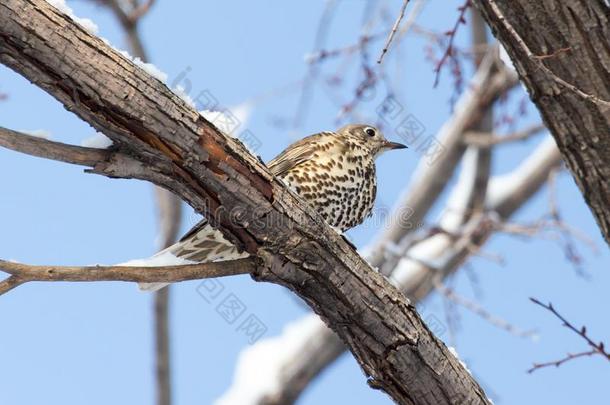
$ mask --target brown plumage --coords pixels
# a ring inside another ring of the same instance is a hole
[[[406,148],[401,144],[387,141],[379,130],[370,125],[346,125],[336,132],[323,132],[309,136],[291,145],[266,165],[273,174],[281,179],[323,216],[326,221],[341,233],[359,224],[371,213],[376,194],[375,158],[385,151],[393,149]],[[180,258],[196,262],[231,260],[246,257],[247,253],[241,253],[204,219],[187,233],[179,242],[159,254],[169,252]],[[160,284],[148,285],[148,289],[161,288]]]

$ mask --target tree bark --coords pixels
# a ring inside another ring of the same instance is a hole
[[[610,244],[610,7],[601,0],[476,0],[477,5],[498,39],[505,47],[530,95],[555,139],[564,159],[593,214],[606,241]]]
[[[48,92],[81,118],[114,140],[113,149],[129,155],[130,159],[123,161],[112,159],[95,164],[91,171],[110,176],[147,180],[171,190],[203,214],[232,242],[258,259],[258,268],[253,275],[256,279],[284,285],[305,300],[345,342],[361,365],[372,387],[383,389],[400,404],[490,404],[484,392],[464,367],[428,329],[406,298],[382,276],[376,272],[314,212],[269,174],[268,170],[237,141],[221,133],[162,83],[146,73],[99,39],[92,36],[43,0],[3,0],[0,6],[0,61]]]

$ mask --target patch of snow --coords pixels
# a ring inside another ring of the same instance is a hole
[[[264,339],[242,351],[239,356],[232,386],[226,391],[222,397],[215,401],[213,405],[251,405],[258,404],[266,395],[272,395],[280,389],[282,383],[281,378],[284,366],[291,363],[290,360],[299,355],[310,340],[319,334],[321,329],[326,327],[317,315],[312,314],[286,325],[281,335],[276,337]]]
[[[457,232],[462,224],[467,209],[468,202],[474,190],[476,180],[477,162],[479,153],[478,148],[473,147],[469,147],[465,152],[463,156],[461,170],[456,184],[453,188],[451,193],[447,201],[446,208],[444,209],[442,218],[439,223],[441,228],[449,232]]]
[[[252,155],[257,155],[257,150],[260,145],[260,141],[252,132],[247,129],[247,125],[253,109],[253,105],[249,102],[245,102],[235,106],[218,110],[219,111],[207,110],[202,110],[198,112],[222,132],[226,135],[231,136],[239,140]]]
[[[506,50],[503,45],[499,44],[499,56],[502,62],[509,68],[515,71],[516,71],[516,69]]]
[[[112,145],[112,140],[103,134],[98,132],[91,137],[85,139],[81,142],[81,146],[85,147],[101,149],[106,149]]]
[[[493,210],[505,201],[509,197],[537,171],[540,166],[540,162],[553,157],[558,151],[554,138],[548,134],[545,138],[535,150],[526,160],[508,174],[495,176],[490,179],[487,192],[486,206],[491,210]]]
[[[76,16],[73,11],[65,2],[65,0],[47,0],[47,2],[69,17],[84,28],[86,30],[93,34],[97,34],[99,29],[97,25],[91,20],[87,18],[81,18]]]
[[[249,102],[245,102],[232,107],[229,107],[229,111],[240,121],[241,125],[246,126],[249,120],[253,110],[253,105]]]
[[[120,49],[112,45],[109,45],[120,54],[127,59],[131,61],[134,61],[134,59],[128,51]]]
[[[47,130],[41,129],[37,129],[35,130],[20,130],[17,132],[21,132],[28,135],[43,139],[50,140],[51,138],[51,133]]]
[[[140,58],[136,57],[133,61],[134,63],[152,76],[164,83],[166,83],[168,76],[165,72],[162,71],[153,64],[144,62]]]
[[[121,263],[120,263],[115,266],[140,267],[158,267],[167,266],[186,265],[195,264],[196,262],[178,257],[174,255],[168,250],[164,250],[148,258],[140,259],[136,259]]]
[[[167,249],[158,253],[151,257],[142,259],[136,259],[117,264],[116,266],[137,267],[159,267],[168,266],[185,265],[196,264],[196,262],[178,257],[173,254]],[[165,282],[157,282],[153,283],[138,283],[140,290],[151,292],[156,291],[170,284]]]
[[[453,347],[448,347],[448,349],[452,355],[456,358],[468,373],[472,375],[471,371],[470,371],[465,362],[462,361],[459,356],[457,350]]]
[[[442,268],[447,260],[453,252],[451,248],[451,241],[447,234],[439,233],[423,240],[412,247],[408,251],[408,256],[401,259],[390,277],[391,282],[398,287],[401,288],[417,277],[420,273],[428,271],[428,268]]]
[[[196,109],[196,105],[193,99],[191,98],[182,85],[177,85],[173,90],[175,94],[188,104],[192,108]]]
[[[138,57],[134,57],[125,50],[120,49],[111,44],[110,41],[105,38],[101,38],[103,42],[110,46],[124,57],[129,60],[152,76],[164,83],[167,83],[168,75],[152,63],[148,63],[143,61]]]
[[[204,117],[208,121],[213,123],[214,121],[218,116],[218,115],[222,113],[218,111],[206,110],[203,110],[199,111],[200,115]]]
[[[244,103],[218,111],[206,110],[198,111],[204,118],[217,126],[224,134],[232,135],[238,127],[244,127],[247,125],[253,109],[252,104],[248,102],[244,102]]]

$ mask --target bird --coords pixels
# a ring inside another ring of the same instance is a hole
[[[335,131],[326,131],[308,136],[290,145],[276,157],[267,163],[267,167],[274,176],[280,179],[295,193],[321,215],[328,224],[341,234],[361,223],[371,214],[377,191],[377,184],[375,160],[386,151],[407,148],[404,144],[388,141],[380,130],[374,126],[365,124],[349,124]],[[175,244],[153,256],[178,258],[184,263],[198,263],[232,260],[248,257],[248,252],[241,252],[204,218],[190,230]],[[168,283],[140,283],[141,289],[153,291],[164,287]]]

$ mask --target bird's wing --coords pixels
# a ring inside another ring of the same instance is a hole
[[[249,256],[244,252],[239,252],[236,247],[227,240],[220,231],[213,228],[209,223],[207,219],[203,219],[184,235],[179,242],[173,245],[167,249],[174,255],[178,257],[196,262],[208,262],[228,260],[232,260]]]
[[[280,176],[302,163],[310,159],[316,150],[317,140],[322,137],[324,133],[320,133],[309,136],[291,145],[276,157],[267,163],[267,166],[274,176]]]
[[[155,257],[165,257],[169,254],[176,257],[193,262],[204,263],[240,259],[248,256],[247,252],[241,252],[224,237],[221,232],[213,228],[205,218],[186,233],[180,241],[155,255]],[[155,291],[168,285],[170,283],[140,283],[140,289],[147,291]]]

